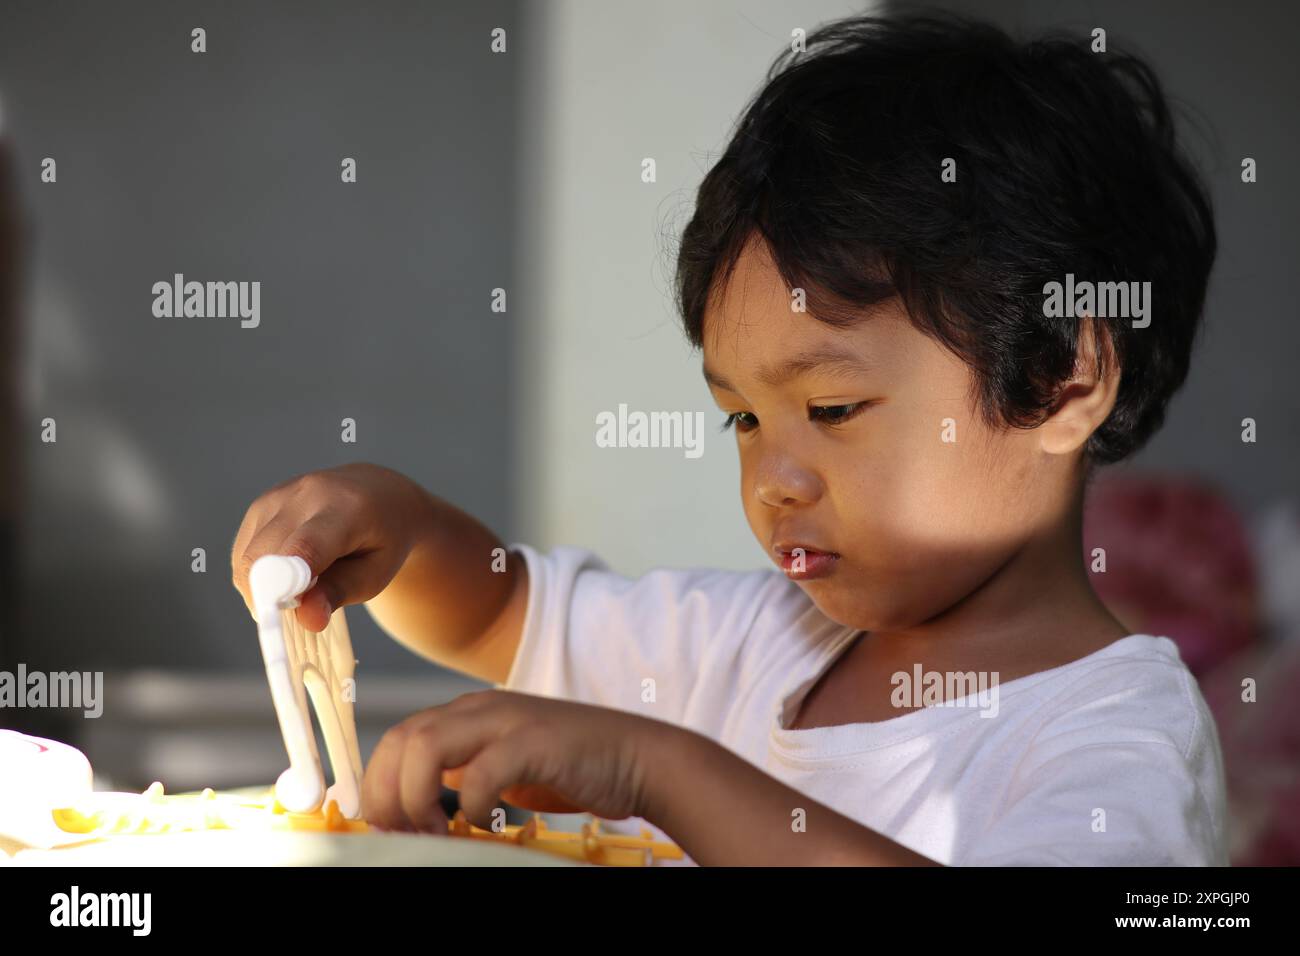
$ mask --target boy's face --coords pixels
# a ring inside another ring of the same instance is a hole
[[[975,410],[972,373],[961,360],[912,326],[898,301],[886,303],[856,327],[838,330],[791,308],[792,298],[762,243],[750,243],[742,255],[722,301],[710,309],[705,322],[704,369],[716,402],[734,421],[741,466],[741,493],[747,520],[761,545],[829,618],[862,630],[893,631],[921,624],[968,596],[1003,566],[1031,537],[1059,529],[1070,486],[1059,455],[1045,453],[1034,429],[988,429]],[[782,557],[776,547],[803,545],[805,575],[792,569],[798,557]],[[811,360],[789,368],[787,377],[764,375],[804,356]]]

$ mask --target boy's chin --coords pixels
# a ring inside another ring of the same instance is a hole
[[[862,592],[832,578],[825,578],[795,582],[824,616],[839,625],[857,630],[868,631],[880,630],[882,615],[862,602]]]

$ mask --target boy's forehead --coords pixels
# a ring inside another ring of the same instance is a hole
[[[794,312],[787,307],[783,310],[752,308],[732,314],[713,313],[706,319],[703,358],[706,367],[750,368],[773,367],[788,362],[795,355],[830,361],[850,355],[862,357],[866,350],[860,329],[836,329],[818,321],[807,313]]]
[[[706,309],[703,325],[703,348],[706,356],[766,345],[787,350],[804,346],[818,337],[818,324],[809,314],[792,309],[793,293],[787,286],[766,245],[761,239],[751,238],[744,246],[727,281],[719,284]]]
[[[871,353],[878,351],[881,335],[888,332],[879,322],[868,319],[848,327],[836,327],[817,320],[811,313],[793,308],[795,298],[763,244],[750,241],[738,259],[731,278],[710,301],[703,324],[703,353],[705,370],[720,373],[723,369],[780,370],[796,371],[795,366],[811,367],[816,364],[846,364],[850,361],[869,366]]]
[[[712,332],[714,337],[722,337],[733,332],[747,320],[754,320],[783,311],[789,313],[789,293],[781,276],[764,245],[750,241],[740,255],[728,279],[717,284],[706,311],[705,332]]]

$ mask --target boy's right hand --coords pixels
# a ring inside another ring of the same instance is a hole
[[[382,592],[406,562],[429,508],[427,496],[417,484],[393,470],[360,462],[306,474],[277,485],[257,498],[247,510],[233,545],[231,561],[233,582],[253,614],[248,575],[255,560],[267,554],[298,556],[307,562],[317,583],[299,598],[298,621],[311,632],[324,630],[333,611],[344,605],[364,602]]]

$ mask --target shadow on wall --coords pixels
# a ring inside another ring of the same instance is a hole
[[[13,156],[5,135],[2,103],[0,103],[0,667],[16,658],[16,634],[22,590],[18,583],[21,453],[17,438],[19,397],[17,356],[19,352],[19,289],[20,259],[19,238],[22,231],[14,187]],[[0,726],[7,726],[6,712],[0,709]]]

